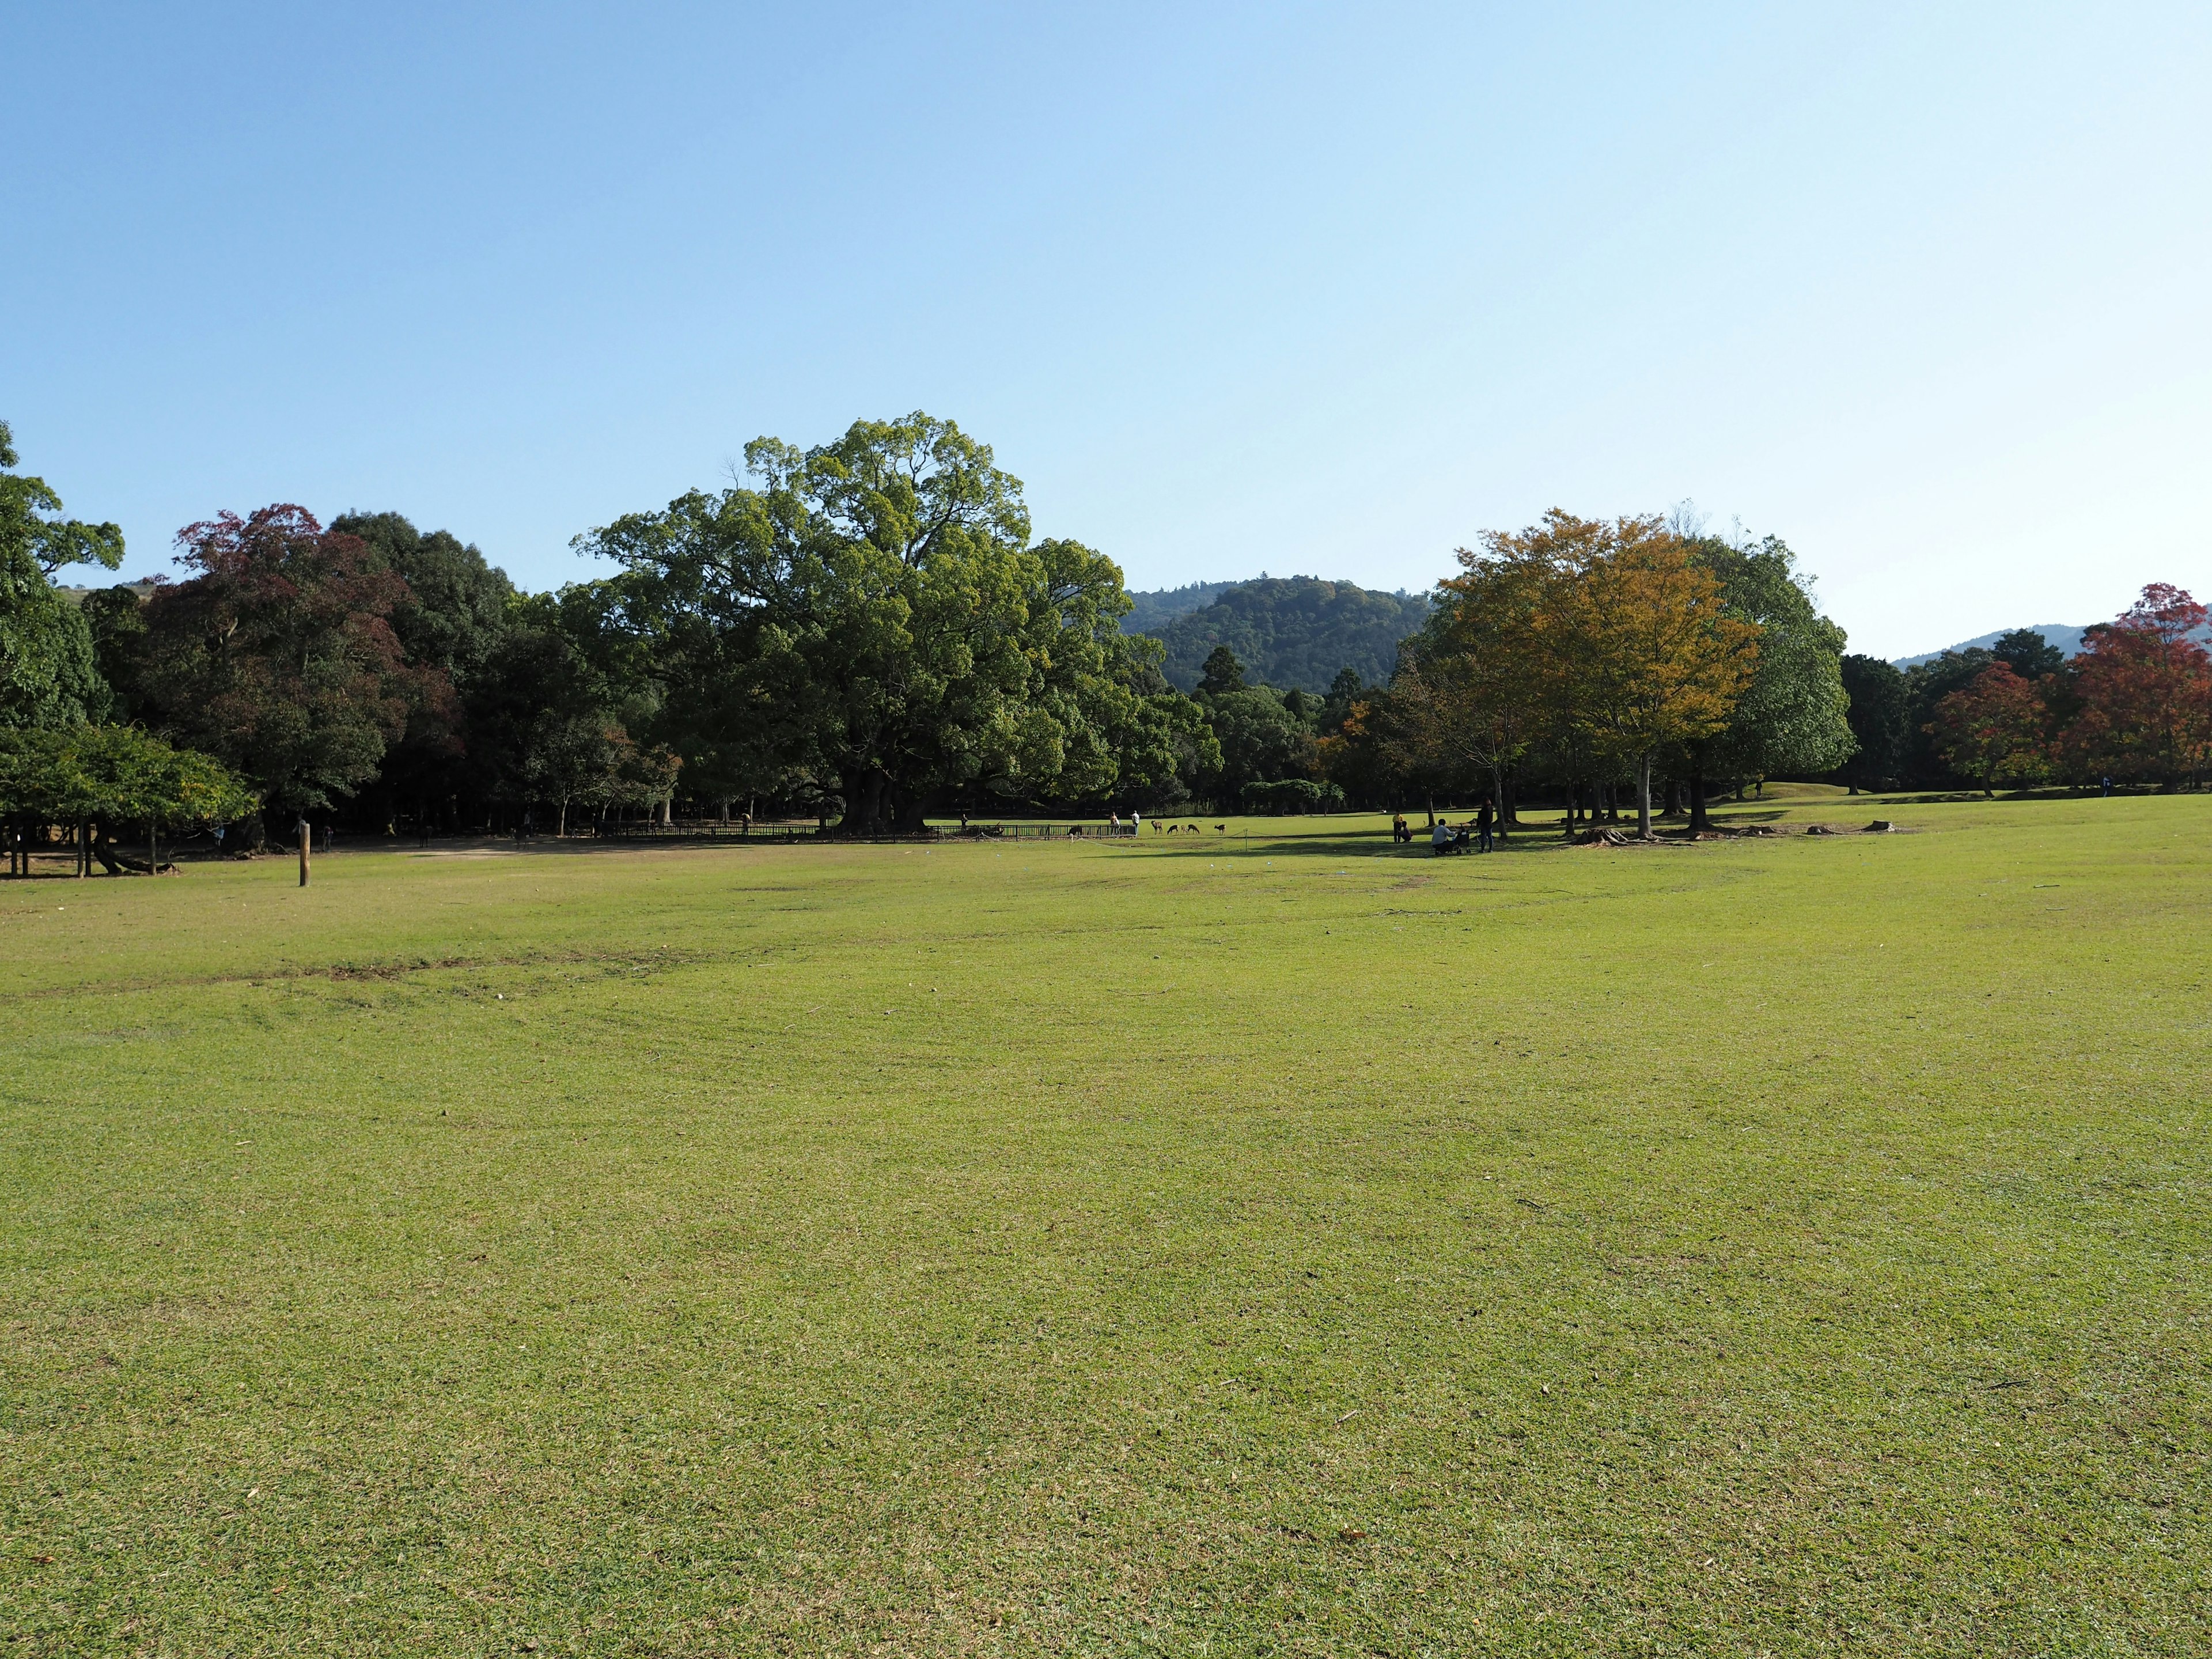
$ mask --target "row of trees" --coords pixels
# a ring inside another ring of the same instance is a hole
[[[930,810],[1120,802],[1159,809],[1199,791],[1237,796],[1205,709],[1160,677],[1158,641],[1121,632],[1129,602],[1114,563],[1075,541],[1032,538],[1020,484],[952,423],[921,416],[855,425],[836,442],[805,450],[764,439],[747,449],[753,482],[621,519],[577,539],[615,573],[544,594],[522,595],[472,547],[391,514],[345,515],[325,526],[297,505],[218,515],[179,533],[184,580],[66,596],[52,579],[70,561],[120,562],[119,532],[58,520],[59,504],[38,480],[9,477],[26,525],[0,600],[9,678],[0,688],[0,728],[55,729],[119,723],[214,757],[251,785],[274,816],[343,811],[357,821],[478,828],[542,811],[548,829],[621,810],[668,811],[678,796],[723,811],[763,806],[838,816],[848,830],[912,830]],[[45,796],[18,792],[11,811],[50,813]]]
[[[849,832],[914,830],[928,812],[1107,807],[1301,810],[1486,793],[1510,814],[1516,790],[1559,790],[1570,811],[1617,813],[1626,789],[1648,830],[1656,790],[1699,824],[1714,784],[1834,771],[1862,784],[2193,776],[2212,741],[2201,607],[2160,588],[2067,664],[2032,635],[1902,672],[1844,652],[1778,538],[1721,540],[1680,517],[1584,520],[1560,512],[1463,550],[1382,685],[1346,667],[1324,693],[1255,684],[1226,644],[1211,650],[1188,696],[1163,678],[1161,642],[1121,630],[1131,602],[1114,563],[1075,541],[1033,538],[1020,483],[952,423],[916,413],[805,450],[764,438],[747,448],[750,480],[619,519],[576,540],[610,574],[524,595],[471,545],[391,514],[349,514],[325,526],[297,505],[218,515],[179,533],[180,580],[65,594],[57,572],[121,560],[118,531],[68,520],[43,482],[22,475],[0,426],[0,731],[76,734],[12,746],[0,771],[0,812],[38,822],[198,819],[343,813],[357,823],[479,830],[541,812],[545,828],[693,805],[835,815]]]
[[[2205,652],[2206,612],[2184,589],[2154,583],[2118,619],[2084,629],[2081,651],[2070,659],[2036,630],[2022,629],[2001,635],[1992,646],[1950,650],[1905,668],[1855,654],[1842,661],[1856,750],[1838,776],[1855,789],[1983,787],[2061,781],[2079,787],[2109,782],[2172,789],[2202,779],[2207,759],[2208,720],[2212,720],[2212,660]]]
[[[1412,784],[1443,792],[1486,793],[1510,815],[1516,786],[1547,782],[1565,793],[1571,827],[1583,810],[1617,815],[1620,787],[1632,785],[1639,832],[1650,833],[1655,777],[1678,787],[1694,827],[1703,827],[1713,781],[1824,772],[1841,763],[1853,748],[1840,670],[1844,633],[1819,613],[1779,538],[1741,544],[1702,534],[1696,525],[1646,516],[1598,522],[1554,510],[1537,526],[1486,535],[1479,548],[1460,550],[1461,574],[1443,582],[1425,627],[1402,648],[1391,684],[1360,697],[1340,729],[1320,745],[1323,766],[1352,795],[1375,799]]]
[[[1936,700],[1923,731],[1947,766],[1993,793],[1998,783],[2027,786],[2059,779],[2078,783],[2098,780],[2172,788],[2198,783],[2212,755],[2212,658],[2205,649],[2208,610],[2179,587],[2154,583],[2119,619],[2086,629],[2081,651],[2069,661],[2035,634],[2008,635],[1982,660],[1958,653],[1947,677],[1972,676]]]
[[[96,643],[87,615],[53,583],[56,572],[86,563],[112,569],[121,562],[124,540],[117,526],[68,520],[58,495],[40,477],[19,474],[10,427],[0,421],[0,840],[5,842],[9,875],[23,872],[29,835],[55,823],[76,826],[81,858],[117,872],[125,866],[112,842],[113,827],[226,819],[253,811],[258,799],[241,779],[204,754],[180,750],[134,726],[113,723],[116,698],[99,671]],[[144,868],[155,868],[159,856],[150,848]]]

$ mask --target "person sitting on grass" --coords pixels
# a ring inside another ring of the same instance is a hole
[[[1431,827],[1431,836],[1433,853],[1440,855],[1451,848],[1453,841],[1452,830],[1447,821],[1439,818]]]

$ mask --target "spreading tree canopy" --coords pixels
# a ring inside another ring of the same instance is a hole
[[[1020,484],[953,423],[918,413],[894,422],[857,422],[839,440],[806,450],[763,437],[745,451],[755,486],[688,494],[661,512],[631,514],[578,539],[581,550],[617,561],[639,580],[640,623],[664,643],[670,726],[687,752],[712,752],[733,782],[746,766],[803,769],[842,799],[847,830],[916,829],[930,803],[972,791],[1030,799],[1101,797],[1157,786],[1194,722],[1146,684],[1158,647],[1122,636],[1117,624],[1129,604],[1112,562],[1072,540],[1031,541]]]

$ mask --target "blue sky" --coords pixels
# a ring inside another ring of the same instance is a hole
[[[1590,515],[1697,506],[1790,540],[1856,648],[1896,656],[2008,624],[2110,616],[2152,579],[2212,590],[2212,542],[2200,503],[2212,446],[2212,7],[1311,7],[129,8],[4,4],[9,236],[0,266],[0,416],[74,514],[124,525],[134,575],[166,568],[175,529],[224,507],[391,507],[461,534],[532,587],[590,575],[568,538],[613,516],[719,482],[753,435],[822,441],[856,417],[923,410],[957,419],[1025,482],[1036,526],[1107,550],[1136,587],[1292,571],[1418,588],[1450,570],[1453,547],[1559,505]]]

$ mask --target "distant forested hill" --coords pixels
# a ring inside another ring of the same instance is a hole
[[[1172,589],[1130,592],[1133,608],[1121,622],[1123,634],[1150,634],[1157,636],[1171,621],[1210,605],[1222,594],[1242,584],[1232,580],[1195,583]]]
[[[1285,690],[1294,687],[1324,692],[1340,669],[1351,665],[1369,683],[1387,679],[1395,667],[1398,641],[1419,629],[1429,609],[1425,597],[1381,592],[1310,577],[1266,578],[1224,586],[1212,600],[1158,625],[1124,628],[1160,637],[1168,647],[1163,670],[1171,683],[1187,692],[1197,684],[1205,659],[1216,646],[1227,645],[1243,662],[1249,679]]]

